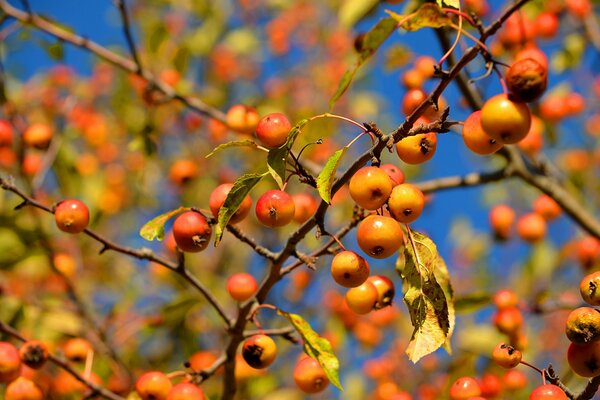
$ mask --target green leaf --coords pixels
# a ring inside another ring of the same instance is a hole
[[[169,211],[158,216],[147,222],[140,230],[140,235],[145,239],[149,241],[153,241],[154,239],[163,240],[164,236],[164,226],[167,221],[174,216],[187,209],[184,207],[180,207],[176,209]]]
[[[343,389],[339,380],[339,362],[333,351],[331,344],[328,340],[318,335],[302,317],[296,314],[291,314],[278,309],[278,314],[287,318],[303,339],[304,352],[309,356],[317,360],[325,372],[330,382],[342,391]]]
[[[290,151],[297,137],[304,126],[309,120],[307,119],[303,119],[296,124],[289,132],[285,143],[278,148],[272,149],[269,151],[267,159],[268,168],[269,172],[277,183],[280,188],[282,188],[285,180],[286,161]]]
[[[348,149],[348,147],[344,147],[336,152],[328,159],[323,169],[317,178],[317,188],[320,195],[322,199],[328,203],[332,202],[331,201],[331,190],[340,161],[342,157]]]
[[[398,14],[394,12],[387,10],[386,11],[400,26],[403,29],[407,31],[415,31],[425,27],[438,28],[451,25],[452,21],[438,5],[431,3],[425,3],[415,12],[407,16]]]
[[[397,23],[395,19],[391,17],[387,17],[380,20],[370,31],[365,34],[361,50],[357,61],[353,67],[346,71],[339,82],[337,90],[330,100],[329,107],[332,108],[336,101],[343,95],[350,85],[357,71],[377,50],[381,45],[397,28]]]
[[[460,1],[458,0],[437,0],[437,3],[439,7],[451,7],[456,9],[460,9]]]
[[[51,58],[57,61],[62,61],[64,58],[64,49],[62,43],[63,42],[57,42],[47,46],[46,49],[47,52]]]
[[[457,312],[473,312],[473,311],[486,306],[490,304],[493,298],[487,293],[473,293],[457,297],[454,301],[454,305]]]
[[[403,281],[404,300],[409,310],[414,331],[406,352],[410,360],[415,363],[424,356],[433,352],[443,345],[449,352],[449,339],[453,332],[454,326],[454,311],[452,303],[453,294],[447,269],[443,260],[439,255],[435,245],[428,237],[412,230],[413,241],[404,248],[404,254],[400,256],[396,267]]]
[[[224,230],[232,216],[235,214],[245,197],[251,190],[262,178],[268,174],[268,172],[260,174],[246,174],[239,178],[235,181],[225,200],[223,205],[220,209],[218,217],[218,221],[215,230],[215,238],[214,247],[218,246],[219,242],[221,241]]]
[[[217,152],[224,149],[234,147],[253,147],[257,148],[258,146],[254,141],[247,139],[243,140],[233,141],[218,145],[217,147],[213,149],[210,153],[205,156],[205,158],[208,158],[212,156]]]
[[[338,18],[341,25],[350,28],[373,10],[378,4],[380,0],[345,0],[340,7],[338,14]]]

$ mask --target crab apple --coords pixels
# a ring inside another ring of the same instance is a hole
[[[196,352],[190,356],[188,360],[189,366],[192,370],[197,371],[201,371],[210,367],[217,361],[218,357],[216,354],[210,351],[205,351],[201,350]],[[216,373],[220,373],[223,369],[219,369]]]
[[[326,389],[329,383],[329,381],[325,372],[318,362],[318,361],[310,357],[302,357],[297,363],[294,369],[293,376],[295,382],[299,389],[305,393],[310,394],[319,393]]]
[[[600,305],[600,271],[597,271],[587,275],[581,280],[580,285],[580,293],[583,300],[588,304],[596,306]]]
[[[567,104],[564,98],[555,94],[551,94],[546,96],[541,100],[539,112],[541,117],[545,120],[548,120],[552,122],[556,122],[564,118],[568,115],[569,111]]]
[[[37,123],[29,126],[23,133],[23,141],[27,146],[36,148],[41,149],[47,149],[53,136],[53,132],[51,127],[44,123]]]
[[[73,199],[67,199],[69,200],[64,200],[57,204],[54,210],[54,217],[57,226],[61,231],[74,234],[84,231],[88,225],[89,221],[89,211],[86,205],[81,201]]]
[[[374,284],[368,280],[358,286],[350,289],[346,292],[345,299],[348,306],[355,314],[366,314],[373,310],[378,299],[379,295],[378,291]]]
[[[565,332],[568,339],[574,343],[586,343],[596,341],[600,338],[600,312],[594,308],[588,307],[579,307],[570,313],[567,319]]]
[[[173,226],[173,235],[179,249],[185,252],[199,252],[205,249],[208,245],[212,233],[212,229],[207,220],[201,213],[194,211],[186,211],[178,216],[175,220]]]
[[[530,213],[525,215],[521,216],[517,222],[517,232],[520,238],[530,243],[535,243],[543,239],[546,234],[546,222],[543,217],[538,214],[534,213]]]
[[[553,13],[549,12],[543,12],[538,15],[534,21],[536,34],[538,36],[545,39],[550,39],[554,37],[558,31],[559,27],[559,19],[557,15]]]
[[[481,376],[479,382],[482,393],[481,394],[484,398],[489,399],[497,398],[502,391],[502,383],[499,377],[492,373],[486,373]]]
[[[404,183],[405,178],[403,173],[401,169],[393,164],[384,164],[379,167],[382,170],[387,173],[390,178],[392,181],[393,186],[395,186]]]
[[[523,325],[524,320],[523,316],[521,312],[518,308],[515,307],[511,308],[507,308],[501,309],[496,312],[493,317],[493,322],[497,329],[502,333],[509,335],[514,334],[520,330]]]
[[[592,267],[600,255],[600,240],[591,236],[586,236],[578,241],[577,246],[576,253],[576,257],[580,264],[586,269],[588,269]]]
[[[177,160],[171,167],[169,173],[169,178],[173,184],[178,186],[182,186],[198,176],[199,171],[197,163],[191,160]]]
[[[506,372],[503,377],[503,381],[506,389],[508,390],[515,391],[520,390],[526,387],[527,383],[527,376],[523,372],[518,369],[511,369]]]
[[[377,300],[373,308],[376,310],[379,310],[392,305],[395,294],[395,288],[392,280],[385,276],[381,275],[373,275],[368,278],[367,281],[373,284],[377,290],[378,295]]]
[[[433,57],[427,56],[420,56],[416,58],[414,63],[415,69],[417,69],[422,75],[428,79],[433,77],[435,73],[435,66],[437,65],[437,61]]]
[[[498,365],[503,368],[510,369],[516,367],[521,361],[522,357],[522,353],[518,350],[511,346],[504,343],[499,343],[494,349],[492,353],[492,358],[494,362]]]
[[[144,400],[166,400],[169,393],[172,387],[172,383],[165,373],[157,371],[149,371],[140,376],[136,382],[135,389],[138,395]]]
[[[516,101],[531,102],[539,98],[545,92],[547,85],[548,72],[546,68],[534,59],[530,58],[526,58],[515,61],[508,70],[505,77],[507,86],[510,93],[510,97]]]
[[[555,385],[551,384],[546,384],[536,388],[530,393],[529,400],[568,400],[568,398],[564,391],[559,387]]]
[[[450,391],[449,395],[451,400],[466,400],[472,397],[476,397],[481,395],[481,389],[478,382],[472,377],[465,376],[457,379],[450,387]]]
[[[0,119],[0,147],[9,147],[12,145],[13,141],[13,130],[11,125],[8,121]]]
[[[531,122],[531,113],[526,103],[516,102],[512,101],[504,94],[499,94],[486,101],[481,111],[481,126],[488,135],[494,139],[504,144],[513,144],[518,142],[526,136],[530,128]]]
[[[532,206],[534,212],[539,215],[543,217],[546,221],[551,221],[559,217],[562,212],[561,208],[555,200],[548,195],[542,194],[535,199]]]
[[[232,298],[239,302],[245,301],[251,298],[255,293],[258,288],[258,285],[255,278],[251,275],[247,273],[237,273],[232,275],[228,278],[226,287],[228,292]]]
[[[509,238],[511,230],[516,218],[516,214],[512,207],[502,204],[494,206],[490,211],[489,216],[489,221],[495,235],[498,239],[505,240]]]
[[[5,400],[42,400],[44,397],[42,390],[32,381],[22,376],[20,376],[13,381],[7,385],[5,395]]]
[[[273,339],[266,335],[260,334],[252,336],[245,341],[242,348],[242,355],[247,364],[253,368],[258,369],[263,369],[272,364],[276,357],[277,353],[277,348]]]
[[[273,148],[277,148],[286,143],[288,135],[292,127],[292,126],[288,118],[283,113],[271,113],[261,118],[256,128],[256,136],[264,146],[271,149]]]
[[[357,231],[357,241],[359,246],[365,253],[374,258],[383,259],[391,256],[403,245],[403,233],[399,223],[394,218],[375,215],[369,215],[359,225]]]
[[[600,341],[599,341],[582,344],[574,343],[570,343],[567,353],[567,360],[573,372],[583,377],[591,378],[600,375]]]
[[[281,227],[286,225],[293,220],[295,213],[295,204],[292,197],[284,191],[278,190],[269,190],[260,197],[256,203],[255,212],[258,219],[263,225],[270,227]]]
[[[331,274],[334,280],[340,285],[349,288],[356,287],[362,284],[369,277],[370,269],[368,262],[364,258],[353,252],[346,250],[336,254],[332,261],[331,268]]]
[[[474,111],[464,122],[462,136],[464,142],[467,147],[468,148],[475,153],[481,155],[487,155],[492,154],[499,150],[503,145],[498,141],[489,136],[483,129],[481,125],[481,111]]]
[[[19,352],[16,347],[12,344],[8,342],[0,342],[0,383],[6,383],[11,381],[20,375],[21,363]]]
[[[435,132],[427,132],[429,133],[424,133],[406,137],[396,143],[396,150],[399,157],[402,161],[408,164],[415,165],[423,163],[431,159],[435,153],[437,145],[437,136]]]
[[[401,79],[404,86],[409,89],[418,89],[422,87],[424,83],[427,78],[418,70],[414,68],[409,69],[403,73]]]
[[[536,116],[532,115],[531,125],[530,129],[525,138],[520,141],[517,146],[526,153],[531,156],[535,156],[540,152],[543,147],[544,143],[544,124],[540,118]]]
[[[388,201],[388,205],[391,215],[398,221],[402,223],[410,223],[415,221],[422,213],[425,203],[425,195],[414,185],[405,183],[394,187]]]
[[[180,383],[173,386],[167,395],[166,400],[204,400],[205,398],[203,391],[195,385],[190,383]]]
[[[371,166],[360,168],[352,177],[349,183],[349,189],[351,197],[359,206],[368,210],[374,210],[383,206],[388,199],[392,191],[393,186],[393,182],[385,171],[377,167]]]
[[[519,298],[517,294],[513,291],[508,289],[503,289],[496,292],[493,299],[494,303],[498,309],[502,309],[511,308],[517,307],[519,303]]]
[[[303,223],[310,219],[314,215],[318,208],[319,204],[316,198],[306,193],[299,193],[292,195],[292,197],[295,207],[294,217],[293,220],[298,223]]]
[[[24,343],[19,350],[20,359],[24,364],[33,369],[39,369],[45,364],[48,359],[49,355],[48,348],[43,342],[35,340],[31,340]]]
[[[421,89],[411,89],[406,92],[403,98],[402,106],[402,110],[405,115],[409,115],[422,103],[427,99],[427,94]]]
[[[576,17],[583,19],[590,14],[593,13],[593,6],[590,0],[566,0],[566,7],[569,13]]]
[[[233,187],[233,183],[223,183],[215,188],[211,193],[209,199],[209,207],[214,217],[218,219],[219,212],[225,201],[229,193]],[[246,218],[251,209],[252,201],[249,195],[247,194],[236,211],[232,216],[229,221],[230,224],[235,224]]]
[[[544,69],[548,70],[549,61],[546,55],[543,51],[533,45],[532,47],[528,47],[518,52],[515,56],[516,61],[530,58],[538,62]]]
[[[259,115],[256,110],[252,107],[240,104],[236,104],[229,109],[226,115],[226,121],[229,128],[240,133],[251,135],[255,130],[260,119]]]
[[[73,338],[66,341],[63,346],[63,350],[65,357],[71,361],[77,362],[81,362],[85,361],[88,355],[93,349],[92,345],[86,339],[80,338]]]

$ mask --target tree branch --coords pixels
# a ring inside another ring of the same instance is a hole
[[[140,74],[143,70],[142,66],[136,47],[134,39],[132,34],[129,15],[126,7],[125,0],[115,0],[116,5],[119,10],[123,24],[123,29],[124,33],[130,53],[133,59],[137,66],[137,73]]]

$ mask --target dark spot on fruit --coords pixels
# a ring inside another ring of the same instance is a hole
[[[431,144],[429,142],[426,138],[423,138],[420,143],[420,150],[422,154],[426,155],[430,152],[431,148]]]
[[[595,357],[593,357],[585,362],[584,364],[588,369],[590,372],[595,373],[598,369],[599,368],[598,361]]]
[[[375,246],[370,250],[370,254],[373,255],[379,255],[383,253],[385,249],[381,246]]]
[[[403,210],[403,214],[406,216],[407,216],[411,215],[413,211],[411,210],[413,209],[407,208]]]
[[[382,197],[382,193],[380,189],[375,189],[371,191],[371,199],[377,199]]]
[[[243,355],[242,353],[244,359],[251,367],[258,368],[262,366],[262,362],[261,357],[264,350],[261,346],[255,345],[248,345],[243,348]]]
[[[349,272],[345,272],[343,275],[344,279],[350,279],[351,275]]]

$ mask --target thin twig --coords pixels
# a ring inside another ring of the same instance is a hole
[[[143,70],[142,66],[136,47],[131,28],[130,20],[128,12],[126,7],[125,0],[115,0],[116,6],[118,7],[121,17],[123,25],[123,29],[124,33],[130,53],[133,59],[137,66],[137,70],[138,74]]]

